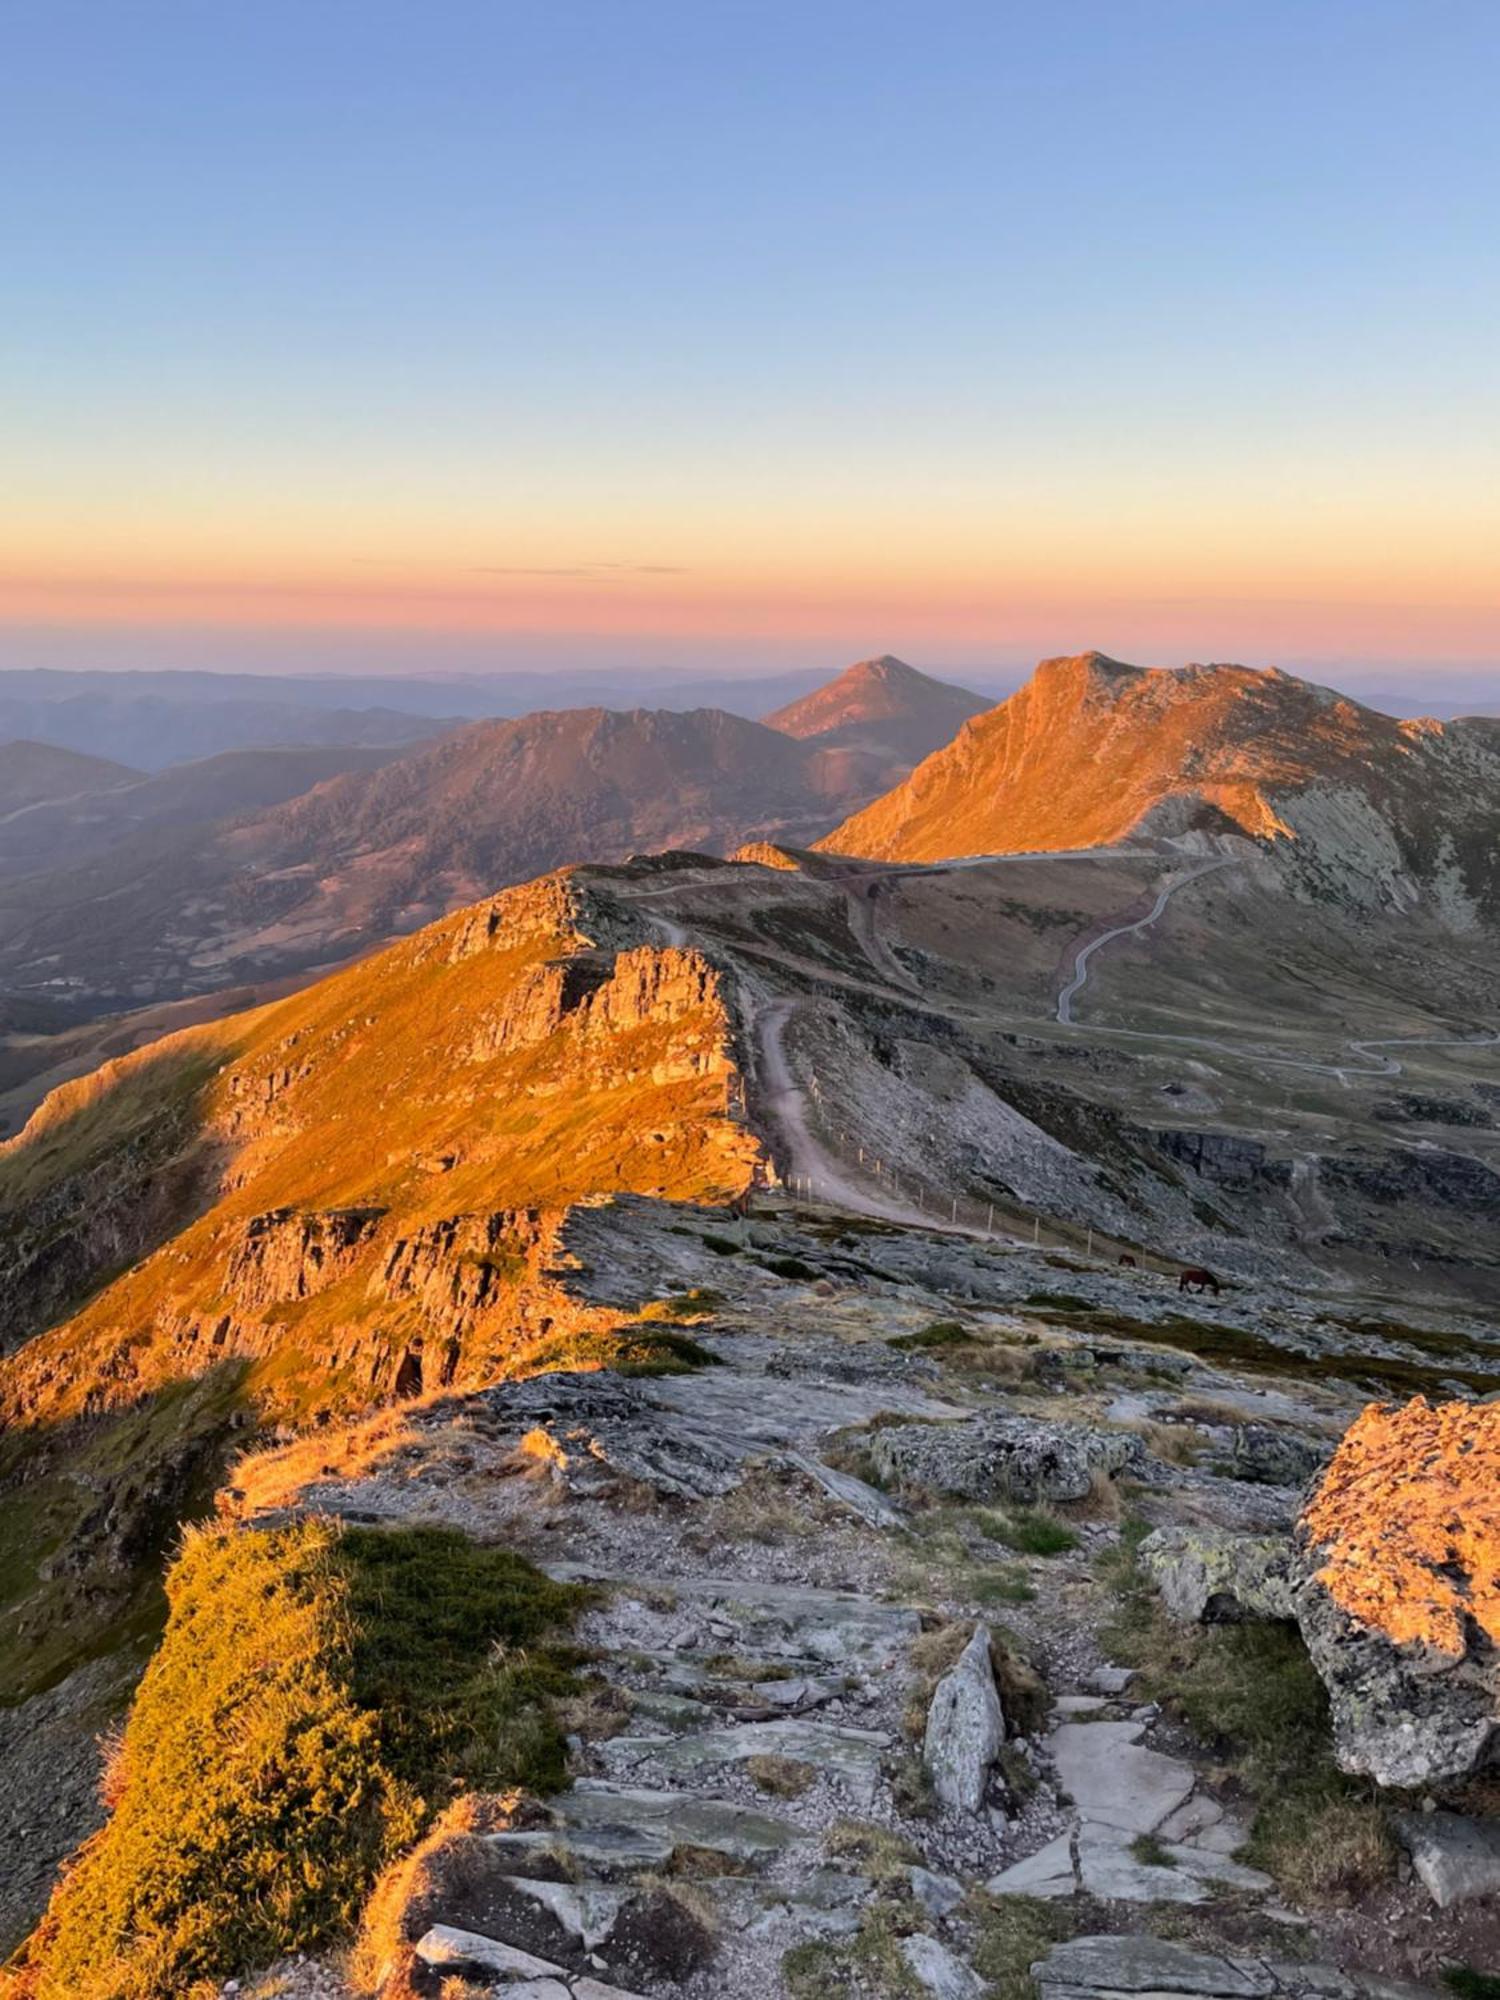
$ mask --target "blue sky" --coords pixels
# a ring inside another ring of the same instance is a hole
[[[360,629],[431,648],[491,645],[506,664],[662,657],[741,664],[892,647],[941,664],[1094,643],[1171,658],[1288,647],[1296,658],[1453,662],[1500,656],[1496,80],[1500,9],[1467,5],[674,6],[18,3],[0,0],[0,167],[12,196],[0,225],[0,443],[0,664],[25,664],[29,635],[48,630],[91,659],[146,631],[200,659],[215,629],[253,634],[267,665],[297,666]]]

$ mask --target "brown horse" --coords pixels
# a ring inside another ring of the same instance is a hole
[[[1220,1283],[1211,1271],[1201,1267],[1192,1267],[1182,1270],[1179,1279],[1179,1292],[1186,1293],[1196,1291],[1200,1293],[1212,1292],[1215,1297],[1219,1296],[1221,1289]]]

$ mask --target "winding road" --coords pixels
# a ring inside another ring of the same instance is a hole
[[[1059,993],[1055,1013],[1057,1023],[1076,1026],[1072,1010],[1073,1000],[1086,984],[1090,960],[1097,951],[1119,938],[1147,931],[1159,920],[1173,896],[1193,882],[1232,864],[1230,858],[1222,858],[1208,863],[1164,885],[1159,892],[1151,909],[1144,917],[1108,930],[1082,946],[1076,956],[1072,977]]]

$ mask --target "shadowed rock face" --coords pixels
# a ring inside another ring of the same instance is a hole
[[[1341,1764],[1387,1785],[1411,1786],[1463,1776],[1488,1760],[1500,1735],[1500,1406],[1450,1403],[1433,1407],[1420,1396],[1401,1409],[1371,1406],[1351,1427],[1301,1516],[1297,1614],[1310,1654],[1329,1687]]]

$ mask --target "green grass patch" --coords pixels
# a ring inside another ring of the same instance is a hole
[[[1015,1565],[975,1571],[967,1580],[967,1592],[974,1602],[982,1605],[1019,1604],[1033,1601],[1038,1594],[1024,1571]]]
[[[569,1685],[562,1660],[547,1644],[581,1599],[508,1552],[480,1547],[447,1530],[346,1531],[323,1519],[272,1530],[191,1533],[169,1577],[169,1626],[139,1690],[109,1782],[115,1811],[63,1881],[21,1960],[19,1994],[41,2000],[161,2000],[295,1950],[315,1949],[350,1931],[376,1872],[417,1837],[434,1809],[465,1784],[547,1786],[562,1777],[564,1755],[549,1703]]]
[[[1454,1966],[1445,1969],[1442,1976],[1446,1985],[1463,2000],[1500,2000],[1500,1975],[1483,1972],[1468,1966]]]
[[[787,1280],[807,1282],[815,1281],[821,1274],[818,1270],[801,1259],[793,1256],[781,1256],[760,1260],[763,1268],[775,1275]]]
[[[1364,1892],[1388,1878],[1395,1864],[1395,1844],[1373,1787],[1345,1776],[1335,1764],[1327,1694],[1294,1626],[1274,1622],[1192,1627],[1171,1622],[1136,1563],[1134,1551],[1143,1537],[1134,1522],[1120,1548],[1098,1567],[1118,1595],[1118,1612],[1102,1638],[1111,1656],[1139,1669],[1139,1692],[1179,1715],[1249,1791],[1256,1809],[1245,1858],[1271,1873],[1296,1902],[1313,1903]]]
[[[1035,1988],[1029,1971],[1032,1964],[1045,1957],[1051,1946],[1071,1936],[1074,1925],[1067,1909],[1044,1899],[1018,1895],[983,1899],[977,1911],[977,1937],[971,1958],[975,1970],[988,1984],[993,2000],[1030,2000]]]
[[[893,1338],[886,1343],[893,1349],[911,1351],[966,1344],[974,1339],[975,1335],[956,1320],[935,1321],[919,1331]]]
[[[644,1309],[641,1316],[646,1320],[690,1321],[711,1316],[724,1305],[723,1294],[712,1288],[698,1287],[684,1293],[672,1294],[653,1302]]]
[[[1144,1866],[1171,1868],[1177,1864],[1168,1847],[1153,1833],[1143,1833],[1135,1838],[1130,1844],[1129,1850],[1132,1856]]]
[[[706,1233],[700,1238],[705,1247],[714,1254],[722,1256],[740,1255],[742,1247],[737,1241],[715,1234]]]
[[[1052,1557],[1072,1551],[1079,1546],[1079,1536],[1065,1523],[1043,1508],[1016,1508],[1005,1514],[988,1511],[978,1517],[987,1535],[1018,1553],[1041,1557]]]

